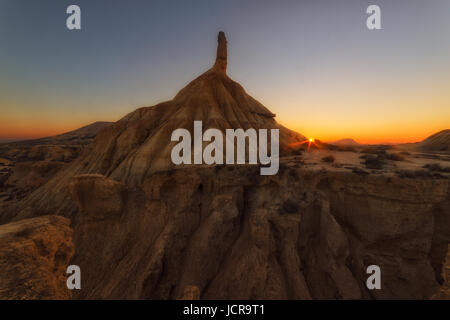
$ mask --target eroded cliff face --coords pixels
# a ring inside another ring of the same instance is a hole
[[[71,299],[71,293],[66,286],[66,269],[74,252],[72,241],[72,230],[68,219],[56,216],[44,216],[6,224],[0,226],[0,299]]]
[[[71,263],[81,266],[83,274],[83,288],[75,298],[102,298],[165,299],[186,297],[186,291],[193,292],[201,299],[321,299],[396,298],[426,299],[436,292],[442,280],[441,271],[450,237],[449,179],[411,179],[380,175],[360,175],[352,173],[306,169],[294,164],[282,166],[277,176],[260,176],[258,166],[226,166],[182,168],[156,173],[139,185],[127,186],[99,175],[83,175],[74,178],[69,187],[71,195],[80,208],[74,221],[76,254]],[[381,267],[382,290],[366,289],[366,267],[373,264]]]

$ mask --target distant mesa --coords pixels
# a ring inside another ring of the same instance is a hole
[[[113,124],[113,122],[98,121],[91,124],[87,125],[75,130],[54,136],[31,140],[28,142],[43,144],[86,144],[92,141],[100,131],[109,126]]]
[[[338,140],[334,142],[329,143],[331,144],[339,146],[358,146],[362,145],[360,144],[353,139],[349,138],[344,139]]]
[[[75,130],[65,133],[51,137],[43,138],[38,140],[52,140],[52,139],[60,141],[67,141],[79,139],[93,139],[100,131],[109,126],[113,124],[113,122],[98,121]]]
[[[14,142],[23,141],[23,139],[17,138],[0,138],[0,144],[5,144]]]

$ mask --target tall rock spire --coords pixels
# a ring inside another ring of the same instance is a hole
[[[218,35],[218,41],[217,54],[216,61],[214,67],[217,70],[219,70],[225,73],[226,73],[227,65],[227,41],[224,32],[220,31]]]

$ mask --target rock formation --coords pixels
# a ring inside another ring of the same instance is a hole
[[[222,71],[226,74],[227,64],[227,41],[224,32],[219,32],[218,39],[217,55],[216,60],[214,67],[215,70]]]
[[[16,219],[20,219],[34,216],[36,211],[44,213],[49,212],[71,217],[75,208],[68,199],[66,189],[71,177],[81,174],[100,174],[129,185],[138,185],[154,173],[175,167],[170,158],[171,151],[176,142],[171,142],[171,134],[175,129],[184,128],[193,133],[194,120],[202,120],[204,130],[215,128],[223,132],[227,129],[280,129],[280,153],[288,151],[291,144],[305,140],[305,137],[278,124],[274,119],[275,115],[255,99],[248,95],[240,84],[229,78],[225,72],[227,60],[227,46],[224,33],[219,33],[217,58],[214,66],[187,85],[170,101],[164,102],[152,107],[144,107],[132,112],[112,125],[103,129],[77,159],[62,170],[44,186],[32,194],[19,205],[20,210],[15,206],[5,209],[8,214],[0,217],[0,223]],[[51,202],[44,198],[50,193],[54,194]]]
[[[279,174],[272,176],[260,176],[258,165],[173,166],[169,156],[173,145],[169,137],[176,128],[192,129],[194,120],[202,120],[204,129],[216,128],[222,131],[228,128],[280,129],[280,148],[282,152],[291,144],[303,141],[305,137],[279,125],[270,111],[246,93],[240,85],[226,75],[227,60],[225,35],[219,33],[217,58],[214,66],[182,89],[173,100],[134,111],[100,133],[79,158],[63,169],[47,183],[21,201],[18,205],[5,208],[0,216],[0,223],[52,213],[72,219],[76,252],[71,262],[80,266],[83,273],[83,288],[73,294],[75,299],[389,299],[397,298],[427,299],[435,293],[442,282],[441,273],[450,237],[450,194],[449,181],[446,177],[426,178],[422,177],[404,178],[387,174],[360,174],[331,166],[324,170],[315,165],[306,166],[300,156],[282,157]],[[366,268],[373,264],[380,265],[382,272],[382,290],[368,290],[366,286]]]
[[[360,144],[353,139],[349,138],[345,138],[347,139],[342,139],[332,142],[331,143],[331,144],[339,146],[359,146]]]
[[[71,293],[66,286],[66,269],[73,254],[74,250],[72,242],[72,230],[69,226],[70,222],[67,218],[53,216],[46,216],[37,218],[23,220],[3,225],[0,225],[0,300],[5,299],[70,299]]]

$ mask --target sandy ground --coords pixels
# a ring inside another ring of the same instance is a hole
[[[450,178],[450,155],[442,154],[437,154],[414,152],[402,153],[397,150],[393,151],[389,150],[386,154],[399,154],[403,160],[393,161],[395,160],[383,160],[383,164],[381,169],[373,169],[365,165],[365,159],[360,157],[376,157],[376,155],[364,153],[361,149],[353,151],[337,151],[318,149],[311,149],[297,156],[285,157],[280,161],[288,166],[295,165],[296,167],[301,160],[303,166],[319,170],[346,171],[354,171],[355,169],[372,174],[397,174],[403,171],[418,172],[416,171],[436,173],[444,177]],[[423,167],[430,164],[436,164],[445,170],[430,170]],[[322,159],[331,156],[334,158],[334,162],[327,162]]]

